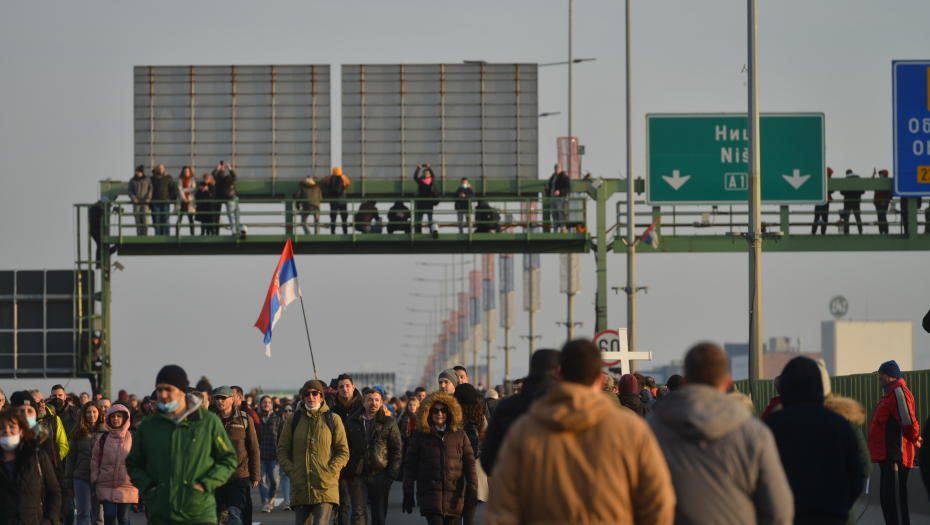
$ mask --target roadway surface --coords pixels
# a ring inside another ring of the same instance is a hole
[[[859,519],[857,523],[861,525],[884,525],[879,499],[879,465],[874,465],[869,484],[868,493],[861,496],[854,506]],[[920,476],[919,468],[915,468],[908,477],[908,486],[911,525],[930,525],[930,501]],[[412,515],[401,512],[402,494],[400,482],[395,482],[391,490],[386,523],[403,525],[412,524],[422,525],[426,521],[419,515],[419,511],[416,507]],[[257,512],[261,509],[259,492],[257,488],[251,492],[255,511],[253,515],[253,525],[266,524],[294,524],[294,513],[277,507],[270,513]],[[147,523],[144,514],[131,514],[131,520],[135,525]],[[479,525],[483,522],[485,504],[480,502],[475,523]]]

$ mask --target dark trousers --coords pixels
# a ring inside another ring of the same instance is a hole
[[[423,516],[426,520],[428,525],[454,525],[459,518],[460,517],[454,516],[445,516],[438,514],[429,514]]]
[[[332,521],[332,515],[333,505],[328,503],[322,503],[317,505],[296,505],[292,507],[295,512],[295,525],[330,525]]]
[[[331,231],[332,235],[336,233],[336,223],[338,212],[341,212],[342,226],[343,234],[347,234],[347,220],[348,214],[347,212],[348,206],[346,202],[331,202],[330,205]]]
[[[184,211],[182,211],[177,223],[176,230],[178,234],[181,227],[185,216],[188,218],[189,222],[190,233],[192,236],[195,235],[195,221],[194,214]]]
[[[812,235],[816,234],[816,230],[820,225],[821,234],[825,234],[827,229],[829,210],[829,203],[826,204],[814,206],[814,224],[812,227]]]
[[[336,525],[350,525],[351,509],[351,497],[348,484],[348,480],[344,478],[339,478],[339,505],[337,510]]]
[[[889,207],[889,203],[885,202],[883,203],[875,202],[875,207],[877,212],[879,231],[880,234],[889,234],[889,227],[887,221],[887,211]]]
[[[908,505],[907,480],[910,469],[892,461],[879,461],[880,471],[880,499],[883,517],[887,525],[910,525]]]
[[[466,494],[462,515],[462,525],[474,525],[478,504],[478,500],[477,493],[472,493],[469,489]]]
[[[351,496],[352,508],[351,525],[366,525],[368,521],[368,509],[370,504],[372,525],[384,525],[386,518],[388,498],[392,483],[383,474],[372,476],[359,476],[347,479],[348,488]]]
[[[849,234],[850,213],[854,214],[855,216],[858,231],[861,235],[863,232],[863,225],[861,217],[860,208],[861,203],[859,202],[844,201],[844,206],[842,211],[840,212],[843,223],[844,234]]]
[[[251,498],[250,493],[251,484],[248,479],[243,478],[231,481],[216,490],[215,495],[218,521],[221,522],[227,521],[230,525],[242,525],[244,512]]]

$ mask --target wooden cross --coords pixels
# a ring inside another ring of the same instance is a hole
[[[628,347],[627,328],[619,328],[615,337],[612,332],[605,334],[604,343],[598,345],[602,350],[601,354],[604,365],[608,368],[615,368],[619,363],[622,374],[630,374],[630,362],[636,360],[647,360],[651,361],[652,357],[651,352],[630,352]],[[604,350],[604,348],[610,348],[610,350]]]

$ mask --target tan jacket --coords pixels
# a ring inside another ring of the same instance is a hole
[[[673,523],[676,500],[668,468],[654,435],[641,417],[617,407],[604,395],[580,384],[562,383],[532,406],[528,415],[515,423],[505,438],[491,477],[490,495],[485,514],[484,525],[537,524],[556,524],[667,525]]]

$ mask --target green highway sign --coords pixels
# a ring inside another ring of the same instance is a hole
[[[723,204],[746,203],[748,199],[748,128],[746,114],[650,114],[646,116],[647,156],[646,193],[649,204]],[[818,204],[827,201],[824,135],[824,115],[820,113],[793,113],[789,114],[761,114],[760,120],[761,197],[764,204]]]

